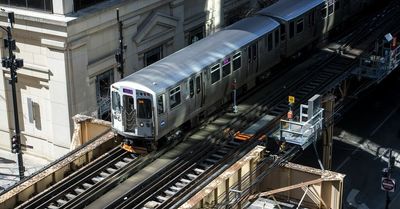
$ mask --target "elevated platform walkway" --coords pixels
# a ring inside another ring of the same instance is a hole
[[[312,143],[316,141],[320,135],[323,127],[323,114],[324,110],[321,106],[321,95],[316,95],[308,100],[308,105],[302,104],[300,105],[299,116],[299,120],[291,119],[281,119],[279,129],[272,133],[271,138],[284,142],[301,146],[303,150],[308,147]]]
[[[365,54],[361,56],[360,61],[359,67],[356,68],[353,73],[359,77],[359,78],[363,77],[376,80],[378,83],[384,79],[388,75],[399,66],[400,62],[400,45],[398,42],[396,37],[393,37],[390,33],[385,35],[383,39],[376,42],[373,51],[369,53]]]

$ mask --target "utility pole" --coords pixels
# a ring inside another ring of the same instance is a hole
[[[20,132],[18,112],[17,97],[16,92],[17,74],[16,69],[23,67],[23,59],[16,59],[12,51],[16,49],[15,39],[13,41],[12,35],[12,31],[14,20],[14,12],[8,12],[8,20],[10,25],[6,28],[0,26],[4,30],[7,32],[7,39],[4,40],[5,47],[8,48],[8,58],[2,58],[2,67],[10,69],[11,80],[9,82],[12,88],[13,109],[14,113],[15,131],[15,135],[12,136],[11,141],[11,152],[17,154],[18,167],[20,180],[24,179],[25,166],[24,168],[21,146]]]
[[[124,76],[124,51],[123,38],[123,34],[122,30],[123,28],[123,24],[119,16],[119,11],[118,7],[116,11],[117,15],[117,19],[119,30],[119,46],[117,50],[115,55],[116,61],[118,65],[117,69],[120,74],[121,80]]]
[[[387,167],[383,169],[383,175],[381,184],[381,189],[385,191],[386,194],[385,209],[389,209],[389,207],[391,200],[389,194],[389,192],[394,192],[395,190],[395,180],[391,178],[391,176],[392,170],[395,164],[395,157],[392,156],[392,149],[390,148],[387,150],[389,151],[389,155]]]

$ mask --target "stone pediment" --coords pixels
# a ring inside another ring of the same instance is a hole
[[[157,37],[164,36],[172,33],[170,32],[175,30],[178,25],[178,23],[179,19],[175,17],[165,14],[157,12],[158,13],[153,13],[148,16],[145,21],[142,22],[139,26],[136,35],[134,35],[133,40],[137,43],[145,42],[145,41],[153,39]]]

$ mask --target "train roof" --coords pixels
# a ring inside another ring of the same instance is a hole
[[[166,89],[174,86],[190,76],[199,72],[203,69],[230,54],[263,35],[277,28],[280,24],[270,17],[257,16],[243,19],[224,29],[194,43],[134,73],[121,80],[124,84],[131,82],[139,83],[157,93],[161,93]]]
[[[275,17],[281,19],[285,21],[289,21],[294,19],[310,10],[311,9],[318,6],[319,5],[325,3],[325,0],[279,0],[278,2],[273,4],[258,12],[257,13],[257,14],[267,16]]]

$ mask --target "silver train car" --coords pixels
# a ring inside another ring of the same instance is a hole
[[[163,137],[172,137],[177,136],[181,127],[186,125],[193,126],[204,116],[215,110],[230,99],[232,90],[232,82],[236,83],[237,88],[251,88],[255,85],[257,77],[266,72],[283,59],[291,56],[306,47],[315,43],[336,24],[328,19],[334,17],[341,21],[345,19],[336,16],[344,10],[350,10],[344,6],[352,7],[355,1],[351,4],[336,0],[281,0],[275,4],[260,11],[256,15],[243,19],[224,29],[176,52],[151,65],[144,68],[111,85],[111,93],[112,129],[126,138],[124,148],[130,151],[134,151],[135,142],[144,141],[154,145]],[[364,0],[358,2],[369,2]]]

